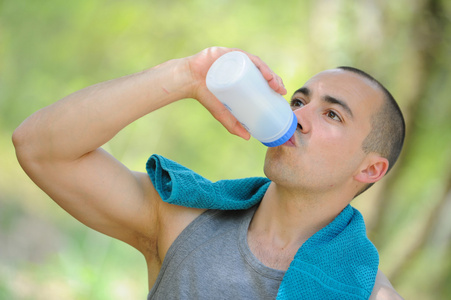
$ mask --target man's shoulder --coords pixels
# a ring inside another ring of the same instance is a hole
[[[383,271],[378,270],[374,287],[371,295],[369,299],[372,300],[403,300],[403,299],[396,291],[388,279],[382,272]]]

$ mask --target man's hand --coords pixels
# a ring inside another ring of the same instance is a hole
[[[206,87],[206,76],[210,67],[216,59],[225,54],[232,51],[240,51],[247,54],[260,71],[272,89],[284,96],[287,92],[281,78],[274,73],[260,58],[239,49],[217,47],[213,47],[204,50],[191,57],[186,58],[191,76],[193,84],[191,88],[192,93],[190,97],[197,99],[203,106],[207,108],[210,112],[229,132],[245,139],[249,139],[250,135],[236,119],[219,101]]]

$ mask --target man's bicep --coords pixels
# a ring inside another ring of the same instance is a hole
[[[40,165],[29,172],[30,177],[56,202],[71,215],[89,227],[103,233],[123,241],[135,247],[139,247],[139,243],[142,238],[149,239],[156,238],[153,225],[157,222],[155,205],[159,202],[158,195],[154,190],[150,180],[146,180],[145,174],[130,171],[130,170],[102,149],[97,149],[72,162],[54,162]]]

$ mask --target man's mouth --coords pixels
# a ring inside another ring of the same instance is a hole
[[[298,123],[296,130],[292,137],[286,142],[283,144],[284,146],[295,147],[297,146],[296,135],[299,133],[297,132],[302,130],[302,126]]]
[[[296,147],[295,137],[295,133],[288,141],[283,144],[285,146],[292,147]]]

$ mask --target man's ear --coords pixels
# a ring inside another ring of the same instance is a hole
[[[355,180],[364,183],[374,183],[380,180],[386,173],[389,167],[389,163],[387,159],[375,153],[371,153],[367,158],[362,165],[360,170],[354,177]]]

